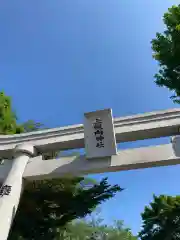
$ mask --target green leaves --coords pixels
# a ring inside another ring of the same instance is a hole
[[[32,120],[29,120],[23,124],[24,132],[30,132],[40,130],[44,125],[40,123],[38,123]]]
[[[46,238],[47,239],[56,239],[57,234],[60,227],[64,227],[67,223],[75,219],[82,218],[91,213],[95,209],[97,205],[106,200],[114,196],[116,192],[123,190],[117,185],[112,186],[108,184],[107,179],[104,179],[98,183],[88,188],[85,188],[81,186],[80,182],[85,180],[83,177],[77,177],[75,178],[66,178],[40,181],[26,182],[24,191],[22,196],[22,200],[18,210],[16,219],[13,225],[12,232],[10,239],[16,240],[15,234],[19,233],[19,236],[21,236],[25,239],[33,239],[38,240]]]
[[[153,53],[153,57],[158,61],[160,67],[158,72],[155,76],[155,83],[159,86],[163,87],[167,87],[168,89],[174,93],[171,98],[175,103],[180,103],[180,98],[179,100],[180,94],[180,5],[176,6],[169,8],[167,13],[164,14],[163,20],[166,26],[166,30],[162,33],[157,33],[156,38],[151,41]]]
[[[7,96],[6,96],[4,92],[0,92],[0,134],[11,134],[22,133],[24,130],[22,125],[16,123],[17,119],[16,115],[14,111],[12,111],[11,100],[11,98]]]
[[[75,221],[71,223],[66,226],[66,229],[60,229],[59,238],[57,236],[57,240],[62,240],[60,239],[67,240],[137,240],[137,237],[133,236],[129,229],[124,227],[124,225],[122,221],[114,222],[115,223],[111,226],[104,225],[101,219],[96,219],[96,221],[92,220],[88,221]]]
[[[169,240],[176,240],[180,239],[180,196],[175,197],[162,195],[158,197],[156,196],[153,197],[153,202],[150,203],[150,206],[146,207],[142,215],[143,224],[142,228],[143,228],[139,235],[142,240],[162,240],[160,239]]]

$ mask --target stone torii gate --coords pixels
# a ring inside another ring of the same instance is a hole
[[[23,186],[23,178],[29,181],[34,180],[57,178],[68,175],[80,175],[84,174],[110,172],[135,169],[160,166],[174,165],[180,163],[180,136],[178,136],[180,128],[180,109],[170,109],[170,110],[146,113],[144,114],[118,118],[113,119],[111,110],[104,110],[85,114],[85,120],[84,124],[70,126],[22,134],[7,136],[0,136],[0,155],[4,160],[0,167],[0,181],[3,182],[0,192],[0,240],[7,240],[9,231],[18,206]],[[116,143],[163,137],[174,136],[170,144],[146,147],[117,151],[116,147]],[[42,157],[43,153],[60,150],[65,150],[82,148],[86,146],[86,155],[61,157],[62,158],[43,161]]]

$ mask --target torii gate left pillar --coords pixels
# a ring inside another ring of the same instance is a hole
[[[26,144],[21,144],[16,146],[14,153],[14,158],[13,163],[11,169],[6,178],[0,190],[0,214],[1,218],[0,223],[0,239],[2,240],[6,240],[8,237],[9,233],[15,214],[18,207],[22,190],[23,186],[23,174],[26,166],[28,162],[29,158],[35,156],[35,149],[32,145]]]

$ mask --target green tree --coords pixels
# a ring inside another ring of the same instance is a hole
[[[180,196],[174,196],[176,197],[161,195],[159,196],[154,196],[153,200],[148,207],[146,205],[144,212],[142,213],[142,217],[143,223],[142,230],[139,234],[140,239],[145,240],[179,240],[180,238]]]
[[[12,111],[11,99],[10,97],[5,95],[4,92],[0,92],[0,134],[7,134],[5,135],[12,134],[16,134],[24,132],[24,129],[22,125],[18,124],[17,123],[17,119],[16,115],[14,111]]]
[[[113,224],[112,226],[108,226],[104,224],[102,219],[97,219],[95,220],[93,219],[89,221],[75,221],[71,223],[69,223],[66,227],[66,229],[61,229],[60,231],[60,235],[58,239],[59,240],[137,240],[137,237],[133,236],[130,230],[130,229],[124,227],[124,225],[122,221],[118,221]]]
[[[155,81],[157,85],[166,87],[173,92],[172,98],[175,103],[180,103],[180,5],[176,6],[172,6],[164,15],[163,20],[166,27],[165,31],[162,33],[156,33],[156,38],[152,40],[152,48],[154,52],[153,56],[158,62],[160,67],[158,72],[155,76]]]
[[[80,187],[82,186],[78,184],[85,178],[77,177],[75,178],[59,179],[40,181],[27,182],[25,186],[20,204],[14,224],[12,228],[12,239],[15,240],[15,236],[20,235],[27,239],[56,239],[57,234],[59,227],[65,226],[66,224],[74,219],[81,218],[92,212],[98,204],[111,197],[119,190],[119,186],[111,186],[107,183],[107,179],[104,179],[99,183],[88,188]]]
[[[18,209],[15,220],[13,224],[9,239],[16,240],[24,239],[27,240],[42,240],[40,239],[51,240],[56,239],[57,231],[59,231],[59,227],[65,226],[69,222],[75,219],[83,217],[92,212],[98,204],[114,196],[116,192],[123,190],[117,185],[112,186],[108,184],[107,179],[104,179],[98,183],[91,182],[91,186],[88,181],[82,177],[75,177],[73,178],[65,178],[31,182],[25,181],[24,189],[20,203],[20,207]],[[0,134],[16,134],[39,129],[41,124],[30,121],[24,124],[18,124],[16,115],[12,109],[11,98],[5,95],[2,91],[0,94]],[[54,155],[54,153],[48,155],[48,157]]]
[[[155,83],[159,86],[163,87],[167,87],[174,94],[170,98],[176,103],[180,103],[180,5],[173,6],[163,15],[163,21],[166,27],[163,33],[156,33],[156,38],[152,40],[153,57],[158,61],[159,65],[159,70],[155,77]],[[150,204],[150,206],[146,207],[142,215],[143,224],[142,229],[139,234],[139,237],[143,240],[175,240],[180,239],[180,196],[175,197],[171,196],[159,195],[161,196],[154,196],[153,200]]]

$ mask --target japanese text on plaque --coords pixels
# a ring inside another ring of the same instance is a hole
[[[103,148],[104,146],[104,133],[102,124],[102,120],[100,118],[96,118],[96,119],[93,123],[93,127],[95,131],[94,130],[94,134],[96,138],[97,144],[96,142],[96,147],[99,148]]]

